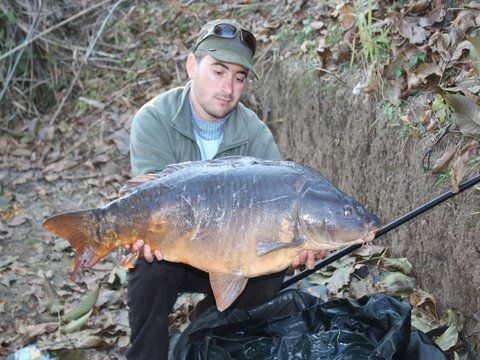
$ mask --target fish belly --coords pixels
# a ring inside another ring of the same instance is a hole
[[[280,169],[276,165],[263,170],[258,167],[243,167],[233,168],[229,165],[216,167],[210,167],[207,171],[199,166],[184,169],[158,180],[158,186],[163,188],[155,192],[161,197],[154,202],[160,207],[151,213],[146,232],[147,242],[155,249],[159,249],[168,261],[185,263],[209,273],[240,273],[247,277],[254,277],[279,271],[288,267],[297,252],[291,249],[280,249],[261,256],[257,255],[257,242],[261,240],[290,242],[293,234],[284,235],[293,229],[295,216],[298,205],[298,180],[301,175],[291,169]],[[168,197],[168,206],[163,199]],[[145,195],[145,202],[149,201]]]

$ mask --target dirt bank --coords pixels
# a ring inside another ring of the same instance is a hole
[[[422,169],[423,154],[433,145],[433,139],[401,138],[384,117],[380,104],[366,94],[355,95],[351,92],[362,76],[360,70],[352,75],[341,75],[341,79],[320,77],[314,73],[309,74],[293,61],[285,61],[265,69],[262,81],[255,94],[268,124],[274,132],[285,158],[306,163],[318,169],[335,184],[348,193],[354,196],[378,214],[384,223],[400,216],[430,199],[448,190],[449,182],[436,186],[437,177]],[[478,296],[480,287],[480,191],[469,190],[402,226],[395,231],[381,238],[381,243],[391,247],[392,253],[397,256],[406,256],[412,261],[417,278],[421,287],[435,296],[441,307],[450,307],[458,309],[466,315],[466,332],[474,343],[480,340],[480,300]],[[447,142],[462,141],[456,133],[447,137],[432,154],[432,159],[440,155]]]

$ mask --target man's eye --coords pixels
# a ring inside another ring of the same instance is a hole
[[[237,77],[237,81],[241,82],[242,84],[244,82],[246,78],[242,76],[243,77]]]

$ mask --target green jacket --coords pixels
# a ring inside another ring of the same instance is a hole
[[[189,100],[190,82],[184,87],[173,89],[157,96],[147,103],[138,111],[133,120],[130,137],[130,156],[132,169],[134,175],[159,172],[167,165],[180,162],[201,160],[200,149],[196,143]],[[264,159],[281,159],[278,148],[268,127],[259,119],[255,113],[239,102],[237,106],[233,111],[224,128],[224,135],[215,158],[236,155],[251,156]]]

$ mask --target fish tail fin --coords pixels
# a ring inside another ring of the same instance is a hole
[[[80,270],[84,267],[90,267],[96,264],[103,256],[97,253],[95,243],[87,231],[88,222],[91,217],[98,209],[91,209],[89,210],[71,212],[55,215],[50,217],[43,222],[42,227],[47,230],[64,239],[69,241],[72,246],[76,251],[76,257],[72,266],[73,273]]]

